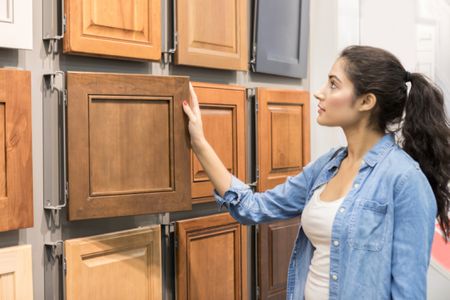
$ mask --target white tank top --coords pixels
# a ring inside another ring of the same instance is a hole
[[[332,201],[322,201],[319,196],[327,184],[324,184],[315,191],[311,199],[304,208],[301,219],[301,222],[304,232],[315,248],[309,269],[305,287],[305,300],[325,300],[329,299],[330,247],[332,228],[333,221],[336,213],[345,196]]]

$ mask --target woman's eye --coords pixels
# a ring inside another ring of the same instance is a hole
[[[331,82],[330,83],[330,87],[333,89],[337,88],[336,87],[335,83],[333,81]]]

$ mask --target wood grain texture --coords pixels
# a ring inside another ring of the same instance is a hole
[[[247,264],[248,247],[246,226],[239,225],[228,213],[225,213],[187,220],[178,221],[176,231],[178,242],[176,255],[177,275],[177,300],[191,299],[202,300],[215,299],[219,300],[226,299],[248,299]]]
[[[229,85],[194,82],[192,84],[197,95],[199,101],[202,117],[203,127],[206,139],[209,142],[229,171],[243,181],[246,180],[246,103],[246,91],[244,87]],[[193,203],[213,202],[213,186],[195,154],[191,150],[192,164],[192,191]]]
[[[178,211],[191,209],[191,196],[189,148],[189,138],[187,126],[187,119],[182,109],[182,100],[189,98],[188,77],[88,73],[68,73],[67,75],[68,97],[68,140],[69,220],[73,220]]]
[[[66,278],[67,300],[88,299],[96,300],[111,299],[162,300],[161,238],[160,225],[155,226],[123,231],[83,238],[74,239],[65,241],[65,251],[67,263],[67,274]]]
[[[32,134],[31,111],[31,89],[30,72],[10,69],[0,69],[0,189],[0,231],[6,231],[29,227],[33,227],[33,194],[32,171]]]
[[[11,247],[0,249],[0,299],[5,300],[33,300],[32,257],[32,250],[31,245],[22,245],[20,246]]]
[[[174,62],[178,64],[221,69],[240,70],[248,70],[248,47],[247,10],[248,2],[243,0],[218,1],[200,0],[177,0],[177,20],[178,46]]]
[[[128,1],[114,0],[64,0],[65,4],[65,9],[67,29],[64,39],[64,52],[86,55],[98,55],[110,57],[119,57],[131,59],[159,60],[161,56],[161,4],[159,0],[132,0]]]

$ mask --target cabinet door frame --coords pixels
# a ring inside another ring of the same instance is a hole
[[[0,7],[0,11],[4,11],[4,15],[0,15],[0,47],[32,50],[33,46],[33,0],[5,0],[3,4],[6,6]]]
[[[198,97],[200,108],[233,109],[233,125],[237,126],[233,130],[233,139],[235,143],[233,156],[236,160],[233,162],[234,174],[243,181],[246,181],[246,125],[247,114],[246,103],[246,88],[234,85],[214,84],[199,82],[191,82]],[[195,155],[191,149],[192,169],[191,175],[192,177],[192,191],[193,203],[214,202],[213,191],[214,187],[210,181],[194,182],[194,160],[197,159]],[[216,93],[203,97],[203,91],[208,92],[213,90],[217,91]],[[232,94],[232,97],[226,99],[226,94]]]
[[[27,299],[32,300],[33,298],[32,250],[32,245],[21,245],[19,246],[9,247],[0,249],[0,279],[5,276],[1,283],[12,289],[8,290],[0,288],[0,296],[3,299]]]

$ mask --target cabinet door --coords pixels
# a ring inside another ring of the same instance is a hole
[[[310,159],[310,130],[309,93],[305,91],[282,90],[258,88],[256,94],[259,107],[258,111],[257,146],[257,155],[260,174],[257,186],[258,190],[263,191],[284,182],[288,176],[297,174]]]
[[[239,70],[247,70],[248,60],[247,1],[243,0],[220,1],[202,0],[177,0],[177,21],[178,43],[175,58],[175,63],[179,64],[222,69]]]
[[[162,289],[161,240],[160,225],[152,227],[148,227],[89,237],[69,240],[65,241],[65,252],[67,265],[66,284],[66,293],[67,300],[76,299],[89,299],[93,300],[114,299],[157,300],[162,299]]]
[[[131,0],[127,1],[113,0],[64,0],[65,4],[65,11],[67,28],[64,39],[64,52],[88,55],[97,55],[135,59],[159,60],[161,55],[161,15],[160,0]]]
[[[256,59],[255,70],[258,72],[300,78],[306,77],[307,65],[307,58],[309,34],[309,0],[284,0],[281,6],[279,1],[258,0],[254,15],[256,27],[254,31],[254,45],[256,45]]]
[[[5,231],[29,227],[33,227],[33,196],[32,173],[32,144],[31,101],[31,91],[30,72],[7,69],[0,69],[0,231]]]
[[[242,87],[217,84],[195,83],[194,81],[193,85],[199,101],[200,106],[205,137],[214,149],[228,170],[242,180],[246,181],[245,174],[246,161],[245,144],[245,128],[246,124],[245,119],[246,90]],[[203,168],[194,153],[191,151],[192,163],[192,194],[194,203],[213,201],[213,186]]]
[[[20,246],[12,247],[0,249],[0,299],[11,300],[33,300],[32,267],[32,256],[31,245],[22,245]]]
[[[227,213],[219,214],[187,220],[177,222],[176,232],[178,241],[177,256],[177,299],[181,300],[186,299],[206,300],[211,299],[248,299],[247,292],[247,231],[245,226],[239,224]]]
[[[33,0],[0,0],[0,47],[11,48],[27,49],[31,50],[33,41],[32,36],[33,31],[32,24]]]
[[[191,194],[189,138],[187,126],[187,119],[182,108],[182,100],[189,98],[188,77],[87,73],[67,73],[68,97],[68,140],[69,220],[144,214],[162,212],[187,210],[191,209]]]

